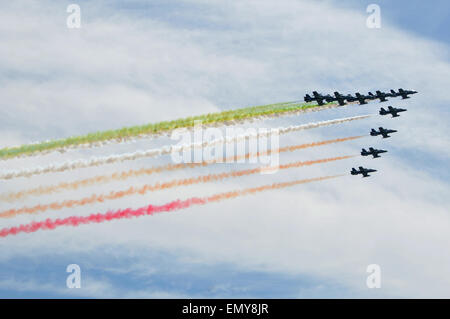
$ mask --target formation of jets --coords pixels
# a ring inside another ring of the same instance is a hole
[[[325,95],[321,94],[314,90],[312,96],[308,94],[305,95],[304,100],[306,102],[311,102],[316,101],[320,105],[324,105],[325,103],[338,102],[341,106],[349,102],[359,102],[360,105],[367,104],[367,100],[368,101],[379,99],[380,102],[386,102],[388,97],[402,97],[402,99],[407,99],[411,95],[417,93],[417,91],[411,90],[405,90],[401,88],[397,92],[391,89],[389,93],[383,92],[377,90],[375,95],[374,93],[368,91],[368,95],[364,95],[358,92],[353,97],[351,94],[343,95],[336,91],[333,96],[329,94]]]
[[[305,97],[305,102],[307,99],[323,98],[326,102],[337,101],[341,106],[344,101],[350,102],[357,101],[361,104],[367,104],[366,100],[372,100],[379,99],[381,103],[387,101],[387,97],[396,97],[400,96],[404,99],[408,99],[410,95],[417,93],[417,91],[400,89],[396,92],[390,89],[390,93],[381,92],[376,90],[376,94],[369,92],[368,95],[363,95],[357,92],[353,98],[351,95],[343,96],[336,92],[334,99],[330,95],[324,96],[314,92],[314,98],[312,98],[307,95]],[[399,113],[408,111],[407,109],[392,107],[394,106],[388,106],[386,110],[383,106],[379,111],[379,115],[383,116],[391,114],[392,118],[400,116]],[[370,136],[382,136],[382,138],[389,138],[391,134],[397,132],[397,130],[380,127],[376,131],[373,127],[370,132]],[[389,152],[386,150],[373,148],[369,146],[368,150],[362,147],[361,156],[372,156],[372,158],[381,158],[380,154]],[[370,177],[369,173],[377,172],[377,169],[365,168],[359,165],[358,169],[352,168],[350,172],[353,175],[362,175],[362,177]]]

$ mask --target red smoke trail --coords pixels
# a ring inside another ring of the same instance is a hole
[[[196,197],[185,200],[177,200],[163,205],[157,206],[151,205],[133,210],[129,208],[122,210],[108,212],[104,214],[92,214],[88,216],[73,216],[61,219],[47,219],[43,221],[37,222],[6,228],[0,229],[0,237],[6,237],[12,235],[16,235],[20,233],[31,233],[40,230],[51,230],[63,226],[78,226],[82,224],[99,223],[119,219],[138,217],[163,212],[167,212],[187,208],[196,205],[203,205],[209,203],[222,201],[222,200],[234,198],[268,190],[272,190],[279,189],[296,185],[335,178],[344,175],[338,175],[334,176],[328,176],[281,183],[276,183],[269,185],[222,193],[203,198]]]
[[[96,176],[72,182],[62,182],[56,185],[44,186],[7,194],[0,194],[0,200],[11,202],[32,195],[44,195],[66,190],[75,190],[81,187],[86,187],[98,184],[124,180],[134,177],[167,171],[173,171],[188,168],[207,166],[219,162],[216,160],[212,160],[199,163],[165,164],[167,165],[137,169],[131,169],[127,171],[117,172],[110,175],[104,175]],[[291,152],[298,150],[353,140],[364,137],[362,136],[353,136],[351,137],[339,138],[328,140],[297,145],[289,146],[267,151],[254,153],[248,153],[244,155],[236,155],[225,158],[222,162],[236,162],[243,159],[256,158],[274,153]]]
[[[158,182],[153,185],[146,184],[138,188],[132,186],[125,190],[117,191],[112,191],[108,194],[100,194],[102,195],[93,194],[87,197],[77,200],[66,200],[62,202],[54,202],[47,204],[40,204],[30,207],[24,207],[0,212],[0,218],[9,218],[21,214],[32,214],[49,210],[59,210],[65,208],[71,208],[96,203],[101,203],[107,200],[113,200],[136,194],[144,195],[148,192],[152,192],[180,186],[185,186],[222,180],[226,178],[234,178],[256,174],[260,172],[267,171],[277,168],[281,170],[331,162],[350,158],[355,156],[346,155],[337,157],[315,160],[294,162],[286,164],[282,164],[277,167],[262,167],[216,174],[201,175],[196,177],[181,179],[177,179],[167,182],[162,183]]]

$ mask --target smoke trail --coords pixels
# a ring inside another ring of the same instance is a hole
[[[12,235],[16,235],[20,233],[30,233],[42,230],[51,230],[63,226],[78,226],[83,224],[98,223],[114,220],[128,218],[139,217],[147,215],[154,215],[155,213],[168,212],[191,207],[197,205],[204,205],[208,203],[219,202],[223,200],[249,195],[264,191],[280,189],[297,185],[336,178],[345,175],[337,175],[333,176],[329,176],[292,181],[290,182],[278,183],[240,190],[216,194],[208,197],[200,198],[195,197],[185,200],[177,200],[160,206],[150,205],[133,210],[129,208],[123,210],[111,211],[104,214],[92,214],[88,216],[73,216],[61,219],[47,219],[43,221],[5,228],[0,230],[0,237],[6,237]]]
[[[0,160],[20,157],[41,155],[57,151],[62,152],[72,149],[90,148],[99,147],[110,144],[115,144],[133,142],[145,138],[151,138],[163,135],[168,135],[174,130],[180,128],[193,128],[195,121],[201,121],[205,127],[237,125],[237,124],[255,120],[260,120],[268,118],[293,115],[302,113],[320,111],[326,109],[340,107],[337,103],[332,103],[321,106],[304,103],[294,102],[287,102],[254,107],[250,107],[234,110],[198,116],[166,122],[130,127],[114,130],[94,133],[82,136],[76,136],[64,139],[55,140],[51,140],[16,146],[0,149]]]
[[[0,200],[10,202],[32,195],[44,195],[66,190],[75,190],[79,188],[114,181],[119,181],[134,177],[167,171],[171,171],[210,165],[218,162],[218,160],[212,160],[199,163],[192,163],[170,164],[148,168],[144,168],[137,170],[132,169],[109,175],[102,175],[71,182],[63,182],[55,185],[43,186],[13,193],[4,194],[0,194]],[[256,157],[256,158],[274,153],[292,152],[297,150],[353,140],[364,137],[362,136],[354,136],[350,137],[347,137],[290,146],[264,152],[252,153],[248,153],[244,155],[237,155],[223,159],[223,162],[236,162],[243,159],[245,160]]]
[[[0,174],[0,179],[10,179],[20,177],[29,177],[36,175],[47,173],[58,172],[82,168],[92,167],[107,164],[158,156],[171,154],[173,152],[179,152],[195,148],[209,147],[218,144],[235,142],[251,138],[258,138],[276,133],[281,134],[331,125],[344,123],[346,122],[365,119],[372,115],[364,115],[358,116],[331,120],[311,123],[295,126],[281,127],[270,131],[268,130],[263,132],[246,134],[236,136],[221,138],[211,141],[206,141],[199,143],[166,146],[158,149],[143,150],[130,153],[119,154],[102,157],[93,157],[88,160],[78,160],[61,163],[51,164],[50,166],[16,170]]]
[[[68,200],[61,202],[55,202],[48,204],[41,205],[41,204],[31,207],[25,207],[7,210],[0,213],[0,218],[12,217],[23,213],[32,214],[49,210],[59,210],[65,208],[70,208],[75,207],[117,199],[132,195],[138,194],[143,195],[150,192],[167,189],[180,186],[185,186],[222,180],[228,178],[241,177],[258,173],[262,171],[274,169],[273,167],[256,168],[229,172],[216,174],[201,175],[201,176],[183,179],[177,179],[163,183],[157,183],[153,185],[146,184],[138,188],[132,187],[122,191],[112,191],[108,194],[104,195],[98,195],[94,194],[85,198],[77,200]],[[306,161],[300,161],[279,165],[276,168],[281,170],[331,162],[350,158],[355,156],[340,156],[337,157]]]

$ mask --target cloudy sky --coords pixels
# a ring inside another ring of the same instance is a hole
[[[67,1],[3,1],[0,6],[0,143],[2,147],[248,106],[299,100],[310,91],[355,93],[403,87],[420,91],[409,100],[394,99],[382,104],[378,102],[250,123],[246,127],[264,128],[284,126],[357,115],[374,114],[369,119],[280,136],[281,146],[355,135],[367,135],[371,127],[385,126],[400,131],[387,140],[365,137],[358,140],[280,155],[281,163],[356,154],[364,147],[372,146],[390,150],[382,159],[353,158],[333,163],[293,169],[269,175],[258,175],[134,196],[93,205],[1,220],[1,227],[72,215],[82,216],[114,209],[167,203],[172,200],[297,179],[346,173],[354,166],[362,165],[379,169],[369,180],[348,175],[334,180],[292,187],[156,216],[11,236],[0,240],[0,297],[110,297],[114,298],[235,297],[300,298],[319,297],[450,297],[450,260],[449,163],[450,157],[448,90],[450,81],[448,1],[382,1],[375,2],[381,7],[381,29],[366,27],[368,1],[273,1],[134,0],[128,1],[80,1],[81,29],[67,29]],[[149,183],[250,167],[244,163],[165,173],[9,203],[0,202],[1,210],[87,196]],[[165,157],[0,182],[0,193],[170,162],[170,157]],[[9,170],[98,155],[108,155],[175,143],[167,138],[101,148],[2,161],[0,170]],[[81,289],[66,288],[66,266],[77,263],[82,271]],[[369,289],[366,283],[370,263],[381,267],[381,289]],[[409,109],[398,119],[377,116],[379,107],[390,105]]]

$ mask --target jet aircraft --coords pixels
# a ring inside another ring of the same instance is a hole
[[[355,100],[358,100],[360,105],[367,104],[366,100],[372,100],[372,97],[369,95],[363,95],[358,92],[354,95],[356,95]]]
[[[387,151],[388,150],[383,150],[375,149],[372,147],[370,147],[368,152],[367,150],[363,148],[361,152],[361,155],[364,156],[368,156],[372,155],[374,159],[375,158],[379,158],[381,153],[386,153]]]
[[[407,109],[397,108],[390,106],[388,106],[388,110],[386,110],[382,107],[379,112],[379,114],[384,116],[385,115],[391,114],[393,118],[394,117],[398,117],[400,116],[398,113],[407,111]]]
[[[393,94],[389,93],[382,92],[378,90],[376,92],[375,98],[377,98],[381,101],[379,102],[383,102],[387,101],[387,97],[392,97],[392,95]]]
[[[404,99],[411,98],[407,95],[410,95],[418,93],[417,91],[413,90],[405,90],[401,88],[400,88],[396,94],[396,96],[401,96],[403,100]]]
[[[317,92],[318,91],[313,91],[313,97],[312,97],[308,94],[305,95],[304,100],[306,102],[310,102],[315,101],[319,104],[317,105],[324,105],[324,101],[329,102],[335,101],[334,100],[334,98],[328,94],[329,95],[323,95]]]
[[[365,168],[363,167],[361,165],[357,171],[355,168],[352,168],[351,173],[351,175],[355,175],[362,174],[362,177],[367,177],[372,176],[368,173],[377,172],[377,171],[378,170]]]
[[[386,129],[382,127],[379,127],[379,129],[377,132],[376,130],[372,128],[369,135],[374,136],[382,135],[383,138],[387,138],[391,136],[387,134],[389,134],[397,132],[397,130],[390,129]]]
[[[336,101],[342,106],[346,104],[345,101],[346,99],[348,102],[352,102],[357,100],[356,98],[349,94],[347,95],[342,95],[338,92],[334,92],[334,100]]]

